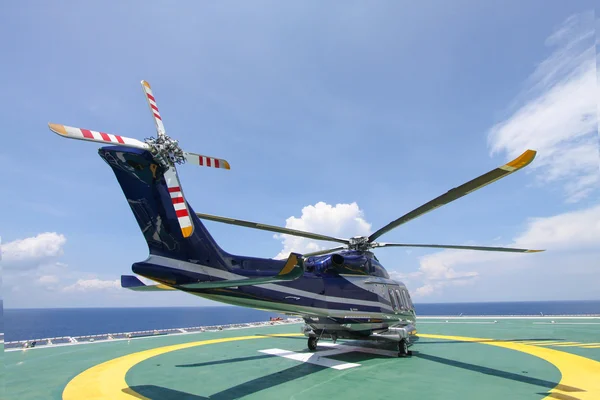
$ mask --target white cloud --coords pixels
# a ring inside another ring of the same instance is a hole
[[[120,289],[120,279],[104,280],[97,276],[75,270],[63,263],[55,260],[64,254],[65,236],[54,232],[45,232],[35,236],[10,242],[2,246],[2,263],[4,267],[2,284],[7,293],[6,303],[12,307],[19,306],[23,303],[35,306],[47,306],[44,301],[51,298],[56,301],[58,296],[65,301],[69,300],[80,302],[86,300],[86,293],[92,291]],[[68,297],[66,293],[72,293]],[[18,302],[13,304],[14,299]]]
[[[62,289],[65,292],[78,292],[99,291],[112,290],[116,289],[120,289],[120,283],[119,279],[113,280],[103,280],[95,278],[91,279],[80,279],[73,284]]]
[[[596,249],[600,248],[600,204],[587,209],[570,212],[550,217],[530,219],[530,223],[527,231],[515,239],[515,243],[522,246],[541,247],[546,247],[554,251],[561,250],[573,250]]]
[[[542,218],[533,218],[528,221],[527,228],[510,243],[506,247],[537,249],[545,249],[555,261],[562,257],[565,253],[596,252],[600,261],[600,204],[592,207],[585,209]],[[508,269],[508,265],[516,266],[520,262],[529,260],[533,257],[543,257],[543,253],[527,254],[449,250],[445,250],[440,252],[424,256],[419,259],[420,266],[418,271],[407,274],[397,274],[405,277],[422,279],[422,286],[416,290],[416,294],[422,296],[430,295],[438,292],[443,288],[450,285],[464,285],[474,282],[481,274],[477,271],[460,271],[467,266],[489,272],[491,264],[496,265],[501,264],[503,269]],[[589,266],[589,268],[598,267],[598,264]]]
[[[445,251],[426,256],[420,258],[420,266],[418,271],[407,273],[401,273],[390,270],[390,276],[394,279],[400,280],[406,283],[417,280],[422,282],[422,286],[418,287],[415,292],[415,298],[424,297],[439,292],[443,288],[450,285],[458,286],[461,285],[467,285],[475,282],[479,276],[479,273],[475,271],[456,271],[451,265],[452,258],[454,254],[464,257],[464,252],[452,251]]]
[[[38,278],[38,282],[41,284],[53,284],[58,283],[59,279],[55,276],[51,275],[43,275]]]
[[[33,237],[12,241],[2,246],[2,259],[4,268],[9,269],[29,269],[37,267],[46,262],[63,254],[63,247],[66,242],[66,238],[61,234],[54,232],[46,232]]]
[[[570,16],[545,42],[554,51],[539,64],[527,81],[525,89],[519,96],[516,111],[506,119],[491,128],[487,138],[493,154],[504,151],[509,159],[515,158],[526,149],[538,150],[537,158],[528,169],[535,173],[539,184],[558,184],[564,192],[567,202],[574,203],[590,196],[600,185],[600,152],[598,130],[598,93],[593,12]],[[444,287],[474,283],[480,275],[496,273],[492,266],[500,270],[526,268],[533,259],[543,260],[547,253],[527,254],[447,250],[419,258],[420,266],[409,278],[422,280],[421,285],[416,291],[416,296],[424,297],[439,294]],[[533,218],[526,221],[526,228],[507,247],[546,249],[552,253],[552,265],[566,267],[575,252],[597,252],[600,244],[600,205],[590,208],[543,218]]]
[[[302,209],[302,216],[298,218],[292,216],[286,220],[286,227],[288,228],[327,235],[346,239],[353,236],[366,235],[370,233],[371,225],[363,217],[363,213],[356,203],[346,204],[338,204],[334,206],[319,201],[317,204],[307,206]],[[290,252],[306,253],[343,245],[335,242],[319,242],[304,238],[287,235],[280,235],[278,234],[273,236],[283,242],[283,250],[274,258],[287,258]]]
[[[422,273],[418,271],[414,272],[405,273],[405,272],[394,271],[390,270],[388,273],[392,279],[398,280],[402,281],[407,282],[415,278],[417,278],[421,277]]]
[[[423,286],[416,289],[414,298],[424,297],[433,294],[436,288],[431,284],[427,284]]]
[[[528,81],[528,87],[521,96],[525,100],[519,109],[506,120],[495,125],[489,132],[488,139],[493,154],[504,151],[509,158],[514,158],[527,149],[535,149],[539,153],[529,169],[536,171],[540,183],[561,182],[569,202],[576,202],[586,197],[600,185],[599,166],[600,162],[597,109],[597,84],[593,11],[568,18],[547,40],[546,44],[555,48],[554,52],[538,65]]]
[[[25,279],[32,280],[32,287],[35,285],[37,293],[39,293],[39,288],[43,288],[46,292],[53,292],[59,289],[60,285],[59,286],[60,281],[59,277],[56,275],[43,274],[45,275],[39,275],[36,279],[29,277],[31,276],[26,276]],[[19,286],[12,285],[14,287],[19,287],[23,286],[24,287],[29,286],[21,279],[17,280]]]

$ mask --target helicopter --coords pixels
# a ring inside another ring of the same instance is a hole
[[[149,254],[145,260],[132,264],[132,273],[157,283],[149,286],[134,275],[121,275],[121,287],[135,291],[180,291],[219,302],[300,317],[305,323],[301,330],[308,339],[308,349],[315,352],[319,339],[332,339],[390,341],[396,345],[400,357],[410,356],[409,348],[418,340],[415,308],[406,285],[391,278],[372,250],[380,248],[409,247],[526,253],[545,251],[501,247],[376,242],[381,236],[410,221],[522,169],[533,161],[537,152],[529,150],[510,162],[452,189],[389,223],[368,236],[341,238],[242,220],[195,212],[185,197],[176,166],[186,163],[202,167],[230,170],[230,163],[224,159],[183,151],[178,142],[167,135],[150,83],[142,79],[141,86],[156,127],[157,136],[140,140],[108,133],[49,123],[50,130],[62,137],[110,145],[98,149],[99,156],[111,167],[133,213],[148,246]],[[206,220],[317,240],[338,243],[337,247],[304,254],[292,252],[286,260],[252,257],[228,253],[217,244],[201,220]]]

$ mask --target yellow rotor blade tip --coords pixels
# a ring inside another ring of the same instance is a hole
[[[507,166],[518,169],[525,167],[527,165],[532,162],[535,157],[537,152],[533,150],[526,150],[525,152],[518,157],[512,161],[506,164],[506,166]]]
[[[65,125],[50,123],[48,123],[49,128],[54,132],[64,136],[68,135],[67,134],[67,132],[64,126]]]
[[[150,85],[147,81],[143,80],[142,79],[142,84],[148,88],[151,89]]]

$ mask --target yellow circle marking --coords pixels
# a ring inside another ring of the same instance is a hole
[[[130,389],[125,380],[126,373],[135,365],[149,358],[173,351],[199,346],[213,344],[243,340],[260,339],[271,337],[299,336],[304,334],[276,334],[260,336],[245,336],[206,340],[161,347],[138,352],[116,358],[97,365],[84,371],[71,380],[64,389],[62,396],[63,400],[78,400],[109,399],[113,400],[126,399],[130,400],[134,398],[150,400]]]
[[[205,345],[244,340],[303,335],[299,334],[276,334],[260,336],[244,336],[200,341],[167,346],[143,351],[119,357],[97,365],[82,372],[69,382],[63,392],[63,400],[96,399],[133,400],[131,398],[148,399],[129,388],[125,380],[126,373],[135,365],[149,358],[173,351]],[[552,389],[546,399],[577,400],[596,400],[600,398],[600,362],[576,355],[556,350],[513,342],[499,341],[492,339],[440,335],[420,334],[418,337],[469,342],[475,342],[515,350],[535,356],[549,362],[559,369],[562,376],[558,385]]]
[[[557,350],[514,342],[498,341],[492,339],[474,338],[455,336],[419,334],[418,337],[461,341],[468,342],[479,342],[485,344],[523,352],[540,358],[554,365],[560,372],[562,376],[558,385],[552,389],[546,399],[577,400],[595,400],[600,399],[600,362],[573,354]]]

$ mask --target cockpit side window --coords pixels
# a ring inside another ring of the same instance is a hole
[[[408,301],[408,304],[411,309],[414,309],[414,304],[413,306],[412,300],[408,291],[409,290],[405,290],[405,294]]]

